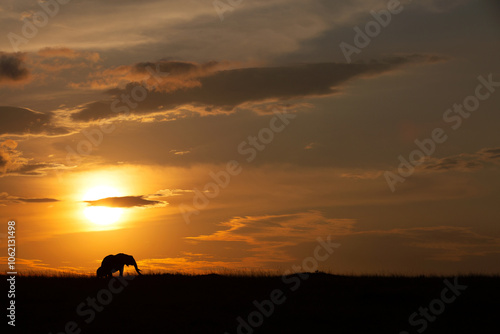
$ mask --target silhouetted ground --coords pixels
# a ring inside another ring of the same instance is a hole
[[[458,284],[468,286],[457,295],[450,290],[442,292],[447,286],[444,280],[455,283],[455,277],[394,277],[374,276],[352,277],[315,273],[306,278],[295,274],[284,281],[280,276],[222,276],[213,274],[193,276],[176,274],[146,275],[125,281],[129,284],[121,289],[123,283],[114,277],[110,291],[110,280],[80,277],[42,277],[18,276],[16,284],[16,330],[20,333],[229,333],[399,333],[403,331],[410,333],[464,333],[497,333],[500,307],[500,281],[499,277],[463,276],[458,278]],[[418,314],[420,307],[429,308],[429,304],[438,315],[428,314],[429,320]],[[101,311],[94,311],[90,305],[92,298],[96,299],[95,307]],[[414,312],[418,312],[411,325],[408,319]],[[279,305],[266,302],[272,296]],[[260,312],[254,301],[263,306]]]

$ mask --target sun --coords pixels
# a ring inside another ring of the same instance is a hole
[[[117,222],[120,218],[124,210],[123,208],[118,208],[102,206],[87,206],[84,210],[84,214],[87,219],[93,223],[101,226],[105,226],[110,225]],[[83,197],[83,201],[89,201],[98,200],[103,198],[114,197],[118,197],[122,194],[115,188],[108,186],[98,186],[88,190]]]

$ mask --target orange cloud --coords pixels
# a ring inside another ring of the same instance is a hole
[[[49,47],[41,49],[36,53],[41,57],[48,58],[66,58],[70,59],[83,58],[88,60],[92,62],[96,62],[100,60],[100,55],[96,52],[87,52],[79,51],[68,48],[60,47],[62,48],[54,48]]]
[[[236,217],[227,222],[220,223],[219,226],[228,228],[217,231],[212,234],[185,238],[194,241],[221,241],[242,242],[250,245],[252,255],[243,261],[253,263],[296,261],[295,257],[289,254],[287,248],[297,246],[302,243],[315,242],[318,237],[335,236],[351,234],[356,221],[352,219],[335,219],[327,218],[317,211],[310,211],[301,213],[278,215],[256,216]]]
[[[83,274],[89,271],[85,268],[81,267],[73,267],[69,266],[59,267],[55,268],[46,263],[41,260],[37,259],[30,259],[16,258],[16,268],[17,272],[26,275],[34,274],[55,275],[74,275]],[[0,257],[0,264],[7,264],[7,257]]]
[[[0,169],[4,174],[8,171],[15,170],[27,163],[27,160],[21,157],[22,153],[16,150],[17,146],[17,142],[13,140],[6,140],[0,143]]]
[[[164,92],[170,92],[182,89],[193,88],[201,86],[200,78],[213,74],[214,72],[235,67],[228,62],[209,62],[200,64],[192,62],[176,61],[160,61],[156,62],[143,62],[130,65],[123,65],[92,74],[90,81],[83,83],[72,83],[70,87],[77,88],[106,89],[125,87],[128,83],[139,82],[144,84],[146,88]]]
[[[0,142],[0,177],[8,175],[40,176],[45,175],[48,170],[65,168],[63,165],[55,163],[34,162],[29,159],[27,159],[22,156],[22,152],[16,150],[17,146],[17,142],[11,139]]]

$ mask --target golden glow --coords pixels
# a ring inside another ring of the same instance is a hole
[[[98,225],[105,226],[115,223],[119,220],[124,210],[123,208],[117,208],[102,206],[87,206],[84,210],[84,216],[92,222]],[[114,197],[118,197],[122,194],[115,188],[107,186],[97,186],[87,191],[83,198],[84,201],[89,201],[98,200],[103,198]]]

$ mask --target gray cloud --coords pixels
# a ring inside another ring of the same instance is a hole
[[[421,168],[427,171],[472,171],[483,168],[487,164],[500,164],[500,148],[483,148],[475,153],[467,154],[466,153],[454,156],[441,158],[427,158],[420,167]]]
[[[28,134],[60,135],[69,133],[68,129],[54,125],[53,122],[53,113],[43,113],[25,108],[6,106],[0,106],[0,135],[9,134],[21,135]]]
[[[485,160],[494,161],[500,162],[500,148],[485,148],[477,152],[481,155],[482,155]]]
[[[25,82],[29,81],[31,76],[29,71],[24,66],[24,54],[20,53],[6,53],[0,52],[0,84],[7,84]]]
[[[285,67],[247,68],[220,70],[210,73],[200,70],[203,66],[194,67],[203,73],[194,78],[189,78],[195,82],[181,89],[162,91],[161,83],[159,89],[151,89],[147,91],[147,97],[130,110],[125,103],[115,104],[115,111],[122,107],[129,110],[133,113],[142,114],[172,109],[184,105],[199,105],[204,106],[206,112],[215,113],[215,108],[226,112],[241,104],[270,100],[286,100],[307,97],[334,95],[347,81],[355,78],[372,76],[383,73],[389,72],[401,66],[413,63],[434,63],[444,59],[436,56],[416,55],[393,57],[367,63],[356,63],[350,64],[338,63],[302,64]],[[117,113],[112,110],[111,101],[98,101],[86,105],[80,110],[72,114],[73,119],[79,121],[86,121],[116,117]],[[114,97],[131,96],[132,90],[140,84],[136,82],[127,84],[125,89],[114,88],[107,92]],[[168,63],[168,65],[184,73],[193,71],[192,65],[188,65],[181,63]],[[208,68],[215,67],[216,63],[209,63]],[[142,68],[144,64],[135,66],[135,68]]]
[[[467,160],[459,157],[448,157],[446,158],[438,159],[434,159],[426,163],[423,168],[426,170],[443,171],[457,170],[458,171],[469,171],[479,169],[483,167],[483,164],[480,162],[471,160]]]

